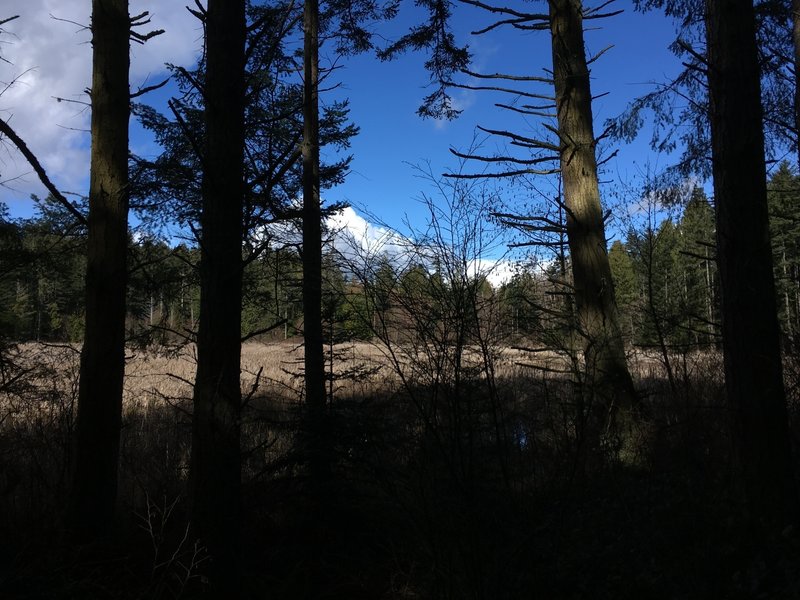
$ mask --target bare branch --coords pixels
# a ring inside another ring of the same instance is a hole
[[[83,225],[87,225],[87,219],[55,186],[49,178],[45,170],[37,158],[22,139],[17,134],[4,119],[0,118],[0,132],[7,136],[10,141],[14,144],[23,155],[34,170],[42,183],[59,203]]]
[[[621,9],[619,10],[606,13],[601,13],[589,15],[584,17],[584,20],[588,20],[606,18],[616,16],[623,13],[625,11]]]
[[[484,162],[511,162],[516,164],[527,165],[540,164],[544,162],[550,162],[558,159],[558,156],[553,156],[541,157],[533,159],[524,159],[508,156],[501,156],[491,157],[480,155],[462,153],[453,148],[449,148],[450,152],[459,158],[477,160]]]
[[[587,66],[591,64],[597,60],[603,55],[615,46],[611,44],[601,50],[596,54],[590,58],[586,61]]]
[[[498,173],[477,173],[471,174],[457,173],[444,173],[443,176],[448,178],[457,179],[463,179],[500,178],[513,177],[525,175],[551,175],[560,172],[560,169],[541,170],[529,169],[523,169],[521,170],[517,170]]]
[[[145,34],[141,34],[133,30],[134,27],[138,27],[151,23],[150,15],[148,11],[145,11],[135,16],[129,18],[130,25],[129,34],[131,40],[137,43],[143,44],[150,39],[164,33],[164,29],[155,30]]]
[[[60,103],[63,102],[73,103],[82,105],[86,107],[91,107],[91,103],[86,101],[70,99],[56,96],[51,97]]]
[[[202,4],[199,0],[195,0],[195,4],[198,8],[196,10],[188,7],[186,7],[189,12],[202,22],[205,23],[207,14],[207,10]]]
[[[524,97],[548,100],[555,101],[555,97],[538,94],[535,94],[512,89],[492,86],[472,86],[465,84],[460,84],[450,81],[449,81],[444,84],[449,87],[453,87],[462,89],[496,91],[508,93],[519,96]]]
[[[481,29],[470,32],[473,35],[482,35],[505,25],[510,25],[519,29],[531,29],[546,28],[547,24],[539,24],[531,26],[527,26],[522,24],[531,21],[527,18],[511,18],[497,21]]]
[[[693,49],[689,43],[684,40],[679,39],[677,42],[678,46],[697,60],[700,64],[705,65],[707,69],[709,65],[707,58],[702,55]],[[706,72],[701,69],[699,69],[695,65],[693,68]]]
[[[169,82],[171,78],[169,77],[159,83],[149,86],[141,87],[135,92],[130,95],[130,99],[133,99],[139,97],[152,91],[154,91],[163,87]]]
[[[606,7],[614,3],[615,0],[609,0],[595,7],[586,9],[582,11],[582,19],[587,20],[605,18],[618,15],[624,12],[622,9],[605,13],[599,12]]]
[[[556,118],[557,115],[552,113],[547,113],[535,110],[529,110],[500,103],[493,104],[497,107],[502,108],[523,114],[527,115],[543,117],[544,118]]]
[[[130,34],[131,40],[137,43],[142,44],[156,36],[163,34],[166,30],[160,29],[149,32],[146,34],[140,34],[132,30],[131,29]]]
[[[74,21],[62,18],[57,17],[52,14],[48,14],[52,20],[58,21],[67,23],[78,26],[82,30],[88,30],[91,28],[84,24]]]
[[[566,227],[561,226],[541,225],[534,225],[505,220],[500,220],[501,224],[520,230],[528,232],[557,233],[562,234],[567,232]]]
[[[547,224],[553,227],[564,228],[563,224],[543,216],[528,216],[516,215],[508,213],[498,213],[492,212],[490,216],[500,219],[519,221],[539,221]]]
[[[549,30],[549,23],[538,23],[534,25],[524,25],[520,23],[513,23],[512,26],[517,29],[527,31],[540,31]]]
[[[549,84],[553,84],[553,79],[533,76],[519,76],[499,73],[489,74],[483,74],[472,71],[468,69],[463,69],[460,71],[473,77],[484,79],[500,79],[518,81],[532,81],[545,83]]]
[[[461,3],[470,5],[481,8],[495,14],[507,14],[519,18],[533,21],[534,20],[539,20],[549,22],[549,15],[545,14],[525,13],[517,11],[507,7],[499,7],[486,4],[478,0],[459,0]]]
[[[539,148],[556,152],[561,152],[561,148],[551,143],[518,135],[508,131],[502,130],[494,130],[478,126],[477,128],[483,132],[512,139],[515,145],[522,145],[533,148]]]
[[[618,149],[615,149],[610,155],[597,162],[598,167],[603,165],[611,160],[617,156],[619,151]]]

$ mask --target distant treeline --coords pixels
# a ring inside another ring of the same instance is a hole
[[[677,352],[716,347],[719,343],[719,284],[716,265],[713,205],[700,188],[695,188],[685,199],[665,208],[662,199],[651,215],[628,228],[623,240],[613,241],[609,253],[623,329],[628,344]],[[6,210],[0,216],[0,334],[7,339],[79,342],[83,335],[85,252],[85,232],[78,228],[67,230],[57,208],[47,200],[38,202],[37,216],[27,219],[10,219]],[[129,259],[128,328],[130,336],[140,341],[175,341],[193,334],[199,309],[198,248],[183,243],[173,244],[153,236],[131,236]],[[438,295],[450,284],[442,274],[416,263],[402,267],[385,258],[365,276],[355,276],[332,249],[324,257],[324,316],[329,340],[370,340],[381,323],[402,330],[404,320],[399,316],[413,301],[412,294]],[[292,246],[267,250],[245,267],[242,336],[283,339],[298,335],[302,325],[301,258]],[[511,343],[520,339],[567,336],[551,313],[562,306],[559,290],[564,283],[558,260],[543,270],[527,269],[523,262],[514,276],[497,288],[481,280],[476,290],[483,311],[491,311],[499,332]],[[785,162],[771,176],[769,202],[779,314],[784,345],[794,344],[800,328],[800,178]],[[569,268],[563,274],[569,281]]]

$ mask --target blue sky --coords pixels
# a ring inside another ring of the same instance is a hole
[[[428,76],[423,66],[426,56],[413,53],[384,64],[368,54],[342,60],[337,76],[341,86],[322,101],[349,97],[352,118],[362,131],[353,141],[352,172],[344,184],[326,193],[327,201],[346,201],[399,228],[404,217],[421,227],[424,215],[417,198],[430,191],[430,182],[420,179],[412,164],[429,164],[435,174],[454,168],[458,163],[448,148],[466,149],[475,137],[475,125],[515,131],[523,135],[542,134],[541,125],[494,107],[492,103],[511,99],[490,92],[454,91],[454,97],[464,112],[456,121],[446,122],[419,119],[415,111],[427,92]],[[81,100],[90,72],[88,33],[79,27],[51,19],[49,15],[84,23],[88,21],[89,4],[79,0],[5,0],[3,14],[21,14],[21,18],[6,27],[10,32],[0,50],[10,63],[0,63],[0,82],[20,80],[0,96],[0,114],[9,119],[37,153],[60,188],[85,194],[88,169],[88,134],[79,130],[87,128],[88,114],[82,105],[55,101],[54,96]],[[632,99],[675,74],[681,66],[667,48],[674,36],[673,23],[659,13],[635,13],[630,2],[620,0],[614,4],[624,14],[588,24],[594,29],[586,33],[588,53],[593,54],[611,44],[615,45],[593,65],[593,94],[608,94],[594,101],[596,134],[601,130],[603,121],[620,113]],[[546,32],[523,33],[505,28],[473,39],[468,31],[491,22],[482,11],[459,5],[454,11],[459,39],[470,44],[476,71],[542,76],[551,63],[549,36]],[[151,10],[154,27],[164,27],[168,32],[144,47],[133,46],[132,87],[160,79],[163,61],[190,66],[199,48],[199,29],[182,7],[185,3],[172,0],[131,0],[131,13]],[[0,153],[0,180],[7,183],[0,191],[0,200],[10,205],[13,215],[30,215],[29,193],[46,194],[21,159],[5,148]],[[652,156],[646,130],[634,144],[618,146],[619,155],[605,166],[605,194],[608,199],[619,180],[631,183],[648,163],[666,166],[667,158]],[[421,11],[404,7],[398,22],[376,26],[376,32],[384,39],[395,39]],[[155,148],[133,124],[131,146],[137,153],[153,153]],[[503,150],[494,137],[483,146],[488,153]],[[526,3],[522,9],[544,9],[544,2]],[[528,190],[508,191],[525,203]],[[552,189],[552,181],[536,180],[536,188]]]
[[[511,100],[508,94],[454,90],[454,97],[465,107],[460,117],[452,122],[422,121],[415,112],[426,92],[428,78],[423,66],[424,56],[407,55],[393,62],[381,63],[366,55],[349,60],[340,75],[343,91],[350,99],[353,117],[362,130],[353,143],[353,171],[346,183],[328,194],[329,199],[350,201],[357,206],[364,206],[391,223],[416,209],[414,200],[428,185],[417,177],[411,164],[429,161],[435,173],[457,167],[458,160],[450,154],[448,148],[467,149],[474,138],[476,125],[514,131],[523,135],[541,133],[540,124],[495,107],[494,102]],[[602,29],[587,32],[587,51],[594,54],[610,44],[616,45],[593,65],[593,94],[609,93],[594,102],[596,133],[600,132],[604,120],[619,114],[634,97],[652,89],[652,82],[665,80],[676,73],[681,66],[667,48],[675,36],[671,23],[659,13],[642,14],[628,8],[622,15],[594,22]],[[522,33],[511,30],[502,30],[493,35],[485,35],[469,40],[478,71],[542,76],[551,65],[549,36],[546,32]],[[665,158],[654,157],[648,145],[649,136],[647,130],[631,145],[618,145],[619,156],[607,164],[605,179],[633,180],[646,162],[664,162]],[[462,33],[486,21],[480,11],[468,10],[457,21]],[[491,154],[499,142],[490,137],[484,147]]]

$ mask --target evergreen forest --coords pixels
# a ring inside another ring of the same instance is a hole
[[[621,599],[800,598],[800,82],[800,4],[799,0],[540,1],[505,4],[484,0],[196,0],[186,7],[198,25],[203,50],[190,67],[165,62],[168,79],[138,88],[130,78],[131,51],[163,34],[157,19],[125,0],[91,0],[91,152],[86,194],[65,193],[0,99],[0,147],[28,164],[42,190],[24,218],[0,201],[0,599],[21,599]],[[397,227],[382,222],[370,241],[346,225],[353,208],[325,197],[352,175],[351,145],[360,127],[339,85],[359,72],[338,67],[355,56],[388,63],[408,53],[422,57],[419,119],[463,120],[458,92],[494,95],[496,110],[520,119],[516,131],[475,125],[483,142],[451,151],[460,168],[442,174],[416,166],[427,191],[416,200],[425,219]],[[632,101],[622,113],[601,123],[595,117],[595,62],[584,33],[624,11],[651,11],[673,27],[681,72]],[[492,32],[546,39],[549,53],[532,57],[529,74],[483,72],[471,49]],[[667,166],[612,188],[605,179],[614,151],[646,130]],[[137,156],[130,135],[131,122],[153,137],[158,154]],[[0,9],[0,59],[18,18]],[[381,27],[400,18],[411,26],[388,38]],[[454,23],[467,12],[475,23],[468,37]],[[168,101],[148,101],[168,89]]]

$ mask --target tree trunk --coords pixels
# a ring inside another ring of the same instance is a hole
[[[129,84],[129,43],[130,25],[127,0],[92,0],[93,73],[91,95],[91,157],[86,284],[86,317],[84,342],[81,354],[75,461],[69,510],[70,525],[79,538],[96,539],[107,536],[112,530],[117,492],[117,480],[124,368],[127,266],[128,160]]]
[[[572,264],[574,289],[579,323],[585,338],[585,358],[588,386],[591,394],[603,403],[603,409],[618,417],[619,433],[626,437],[630,430],[630,421],[636,401],[632,380],[627,366],[607,252],[603,214],[600,199],[595,151],[589,75],[584,46],[580,0],[549,0],[556,102],[561,150],[561,169],[567,218],[567,232]]]
[[[245,0],[209,0],[206,19],[205,146],[203,161],[200,282],[201,292],[197,344],[197,368],[193,402],[194,408],[190,485],[193,526],[206,545],[212,558],[210,570],[211,582],[217,596],[236,597],[238,592],[238,543],[240,532],[241,486],[240,423],[241,395],[240,391],[243,185],[244,134]]]
[[[312,482],[325,478],[329,469],[329,459],[326,440],[326,410],[325,365],[322,314],[322,224],[320,189],[319,110],[319,75],[318,52],[319,9],[318,0],[306,0],[304,8],[304,133],[302,149],[303,171],[303,281],[302,285],[303,305],[304,359],[309,466]]]
[[[755,523],[779,525],[793,522],[798,499],[794,483],[786,403],[783,383],[772,253],[770,243],[759,70],[755,37],[755,22],[752,3],[735,0],[706,0],[706,29],[709,67],[708,72],[719,273],[721,288],[722,325],[727,397],[736,428],[740,467],[749,504]]]

